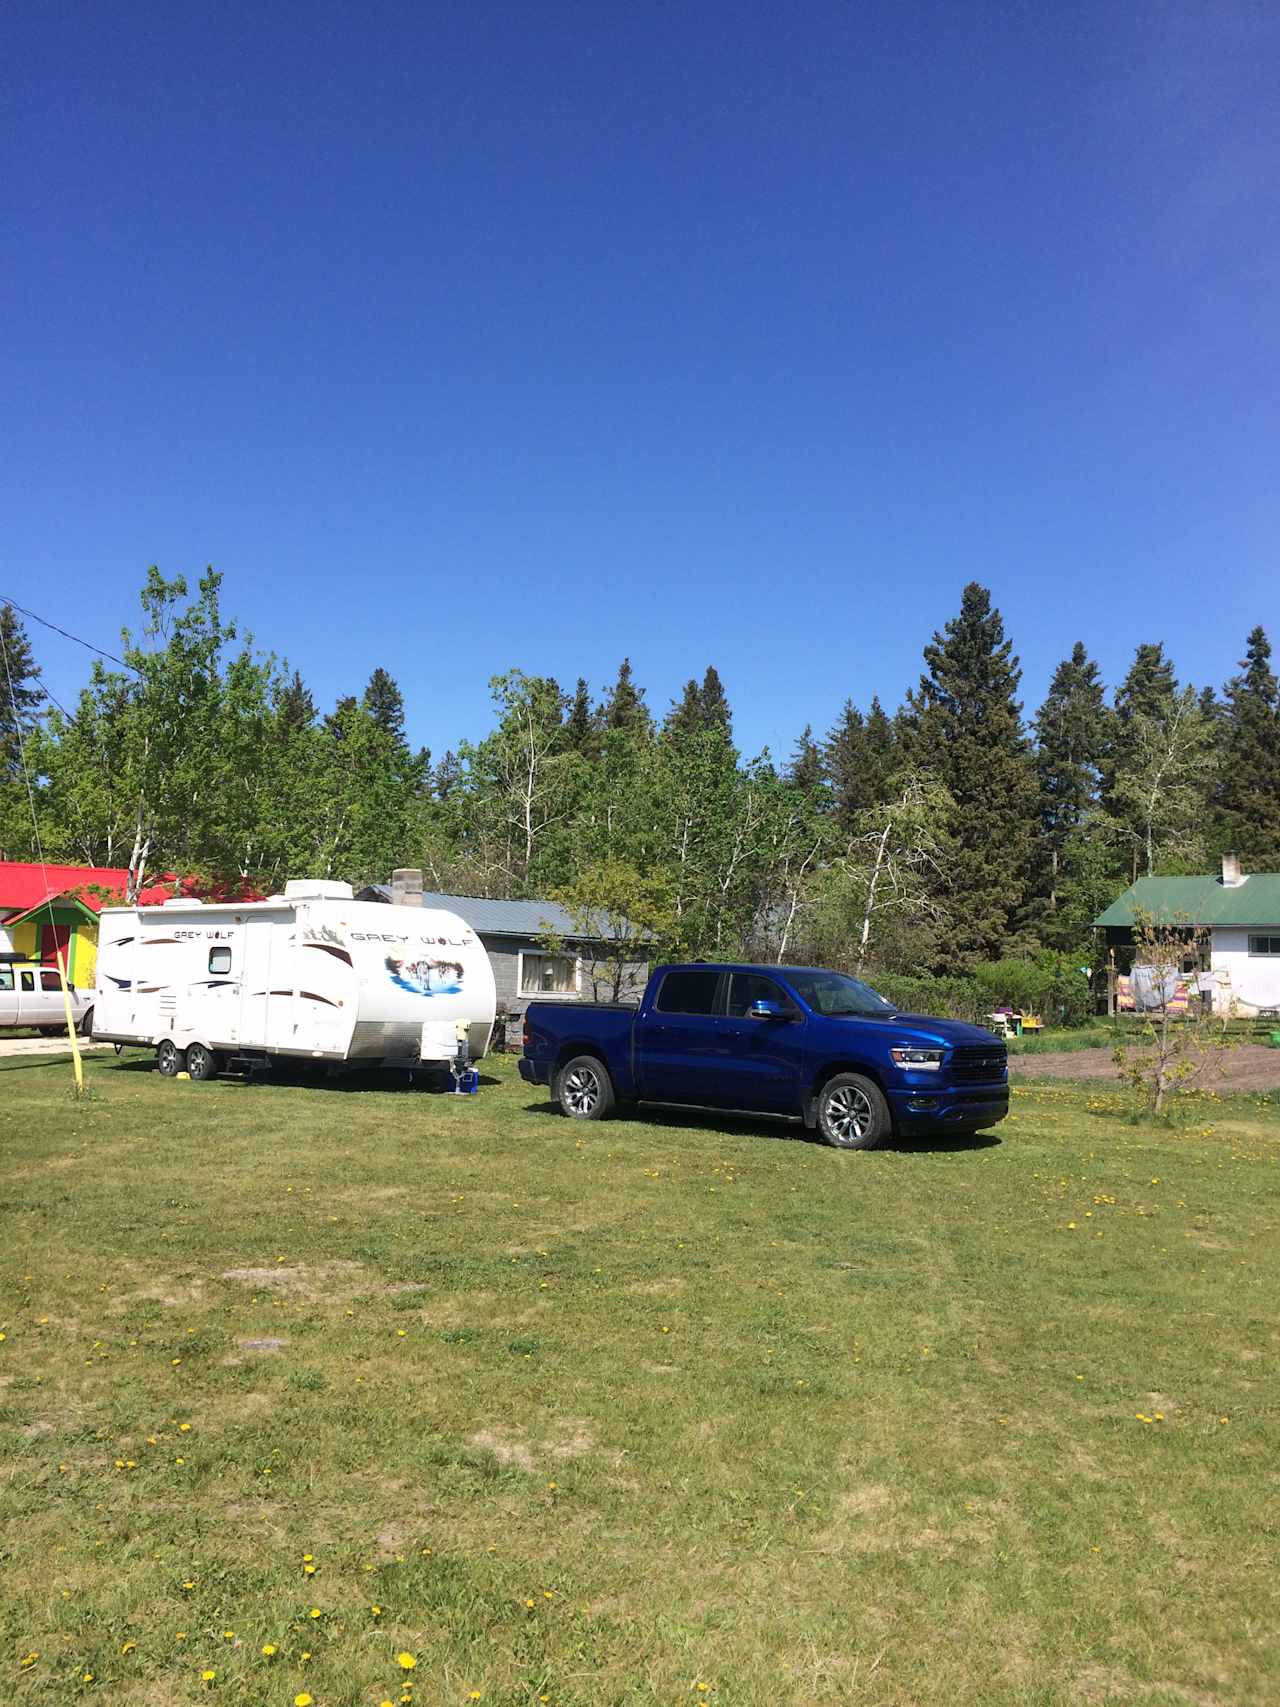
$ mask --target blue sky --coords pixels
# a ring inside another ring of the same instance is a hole
[[[611,3],[19,6],[8,12],[0,366],[7,400],[0,467],[0,592],[112,648],[151,561],[168,573],[223,570],[228,608],[301,670],[324,705],[385,665],[405,689],[411,734],[437,751],[488,726],[488,677],[511,666],[602,683],[627,653],[656,711],[713,661],[729,687],[741,746],[788,753],[801,726],[828,727],[846,696],[896,704],[969,578],[989,584],[1023,661],[1029,710],[1074,639],[1083,639],[1113,685],[1141,640],[1164,639],[1185,678],[1221,683],[1259,621],[1280,647],[1280,316],[1280,13],[1272,6],[616,3]],[[51,688],[65,700],[84,680],[86,655],[32,627]]]

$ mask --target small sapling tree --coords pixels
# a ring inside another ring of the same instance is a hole
[[[1163,1115],[1168,1097],[1226,1069],[1226,1055],[1234,1045],[1227,1031],[1228,1015],[1216,1014],[1199,994],[1195,969],[1205,961],[1208,933],[1185,918],[1165,921],[1138,909],[1133,921],[1135,1021],[1114,1050],[1114,1059],[1121,1082],[1131,1087],[1148,1113]]]

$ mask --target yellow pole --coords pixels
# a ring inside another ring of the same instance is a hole
[[[84,1091],[84,1080],[82,1059],[76,1032],[62,948],[58,946],[55,950],[58,970],[64,1005],[64,1010],[73,1059],[73,1070],[77,1096],[82,1095]]]

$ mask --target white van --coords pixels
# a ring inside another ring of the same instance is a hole
[[[387,1067],[432,1066],[444,1071],[457,1054],[460,1031],[473,1060],[487,1053],[495,1014],[496,990],[488,955],[474,931],[454,914],[440,910],[355,901],[350,884],[318,880],[288,882],[283,894],[257,903],[170,900],[159,906],[102,909],[100,920],[94,1035],[98,1040],[155,1047],[159,1071],[169,1078],[184,1070],[194,1079],[210,1078],[230,1055],[248,1061],[280,1057]]]
[[[60,978],[56,968],[10,960],[0,963],[0,1029],[17,1027],[56,1031],[65,1030],[66,1020]],[[83,1036],[92,1030],[94,1011],[93,993],[70,986],[69,990],[74,1024]]]

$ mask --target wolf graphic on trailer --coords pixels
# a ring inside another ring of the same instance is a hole
[[[349,883],[302,879],[286,884],[283,894],[255,903],[209,903],[177,898],[159,906],[104,908],[101,914],[93,1034],[99,1040],[156,1047],[161,1073],[210,1077],[227,1055],[251,1059],[275,1056],[368,1066],[448,1068],[463,1036],[474,1060],[488,1050],[497,997],[488,955],[472,928],[450,911],[355,901]]]

